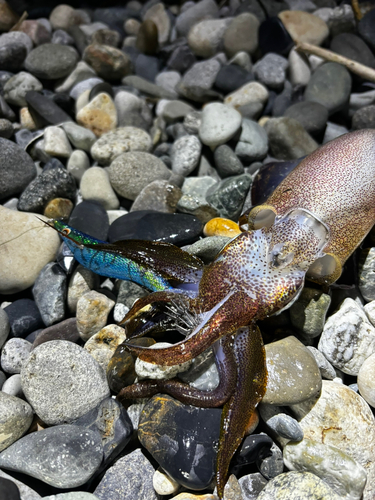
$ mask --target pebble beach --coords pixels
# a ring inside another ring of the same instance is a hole
[[[216,500],[215,469],[222,408],[202,408],[186,405],[163,393],[122,406],[115,398],[122,388],[140,380],[177,378],[207,392],[218,386],[219,378],[211,348],[188,363],[171,366],[154,365],[135,358],[122,345],[128,334],[119,324],[136,300],[150,293],[137,284],[100,276],[78,264],[59,234],[42,221],[61,218],[80,231],[107,242],[132,239],[169,242],[210,264],[220,250],[239,233],[238,218],[252,206],[263,203],[285,175],[316,148],[346,133],[363,129],[375,129],[375,4],[330,0],[266,0],[130,1],[117,5],[56,4],[50,8],[22,0],[0,2],[0,500]],[[338,283],[326,288],[307,281],[301,294],[289,309],[258,323],[265,343],[268,376],[267,391],[231,464],[223,500],[375,500],[375,233],[373,229],[345,266]],[[143,346],[167,347],[182,337],[166,331],[152,338],[139,339]],[[335,55],[355,63],[351,70]],[[329,55],[315,55],[320,48]]]

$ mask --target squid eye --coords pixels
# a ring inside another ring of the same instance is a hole
[[[65,235],[69,235],[71,231],[70,229],[66,228],[65,228],[60,232]]]

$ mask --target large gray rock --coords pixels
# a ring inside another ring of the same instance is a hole
[[[83,415],[96,406],[100,401],[109,396],[109,389],[105,375],[101,367],[87,351],[69,341],[55,340],[40,345],[33,350],[27,361],[23,366],[21,372],[23,392],[39,417],[49,425],[54,425],[67,422],[69,423]]]
[[[100,466],[103,456],[103,450],[100,437],[97,433],[77,426],[69,425],[59,425],[28,434],[0,454],[0,467],[29,475],[58,488],[73,488],[86,483]]]
[[[0,391],[0,451],[5,449],[20,438],[29,428],[33,419],[33,411],[30,405],[26,402],[18,398]]]
[[[58,44],[51,44],[47,43],[37,47],[30,52],[25,61],[25,68],[36,77],[41,79],[52,80],[65,77],[70,74],[76,65],[78,58],[78,53],[74,48]]]
[[[23,191],[36,176],[36,168],[32,159],[19,145],[7,139],[0,138],[0,200],[18,194]]]

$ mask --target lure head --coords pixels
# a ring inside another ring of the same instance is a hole
[[[42,221],[54,229],[60,234],[63,239],[72,250],[77,247],[82,249],[86,245],[92,245],[96,243],[102,243],[101,241],[97,240],[86,234],[70,226],[61,220],[57,219],[50,219],[46,222]]]

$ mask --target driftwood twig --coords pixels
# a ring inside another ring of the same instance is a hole
[[[327,61],[334,62],[344,65],[346,67],[352,72],[359,76],[368,81],[375,82],[375,70],[365,65],[359,63],[353,60],[326,49],[307,43],[297,43],[296,50],[315,55],[324,59]]]

